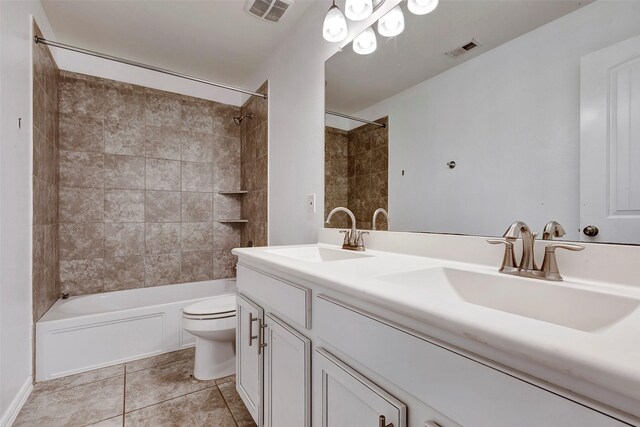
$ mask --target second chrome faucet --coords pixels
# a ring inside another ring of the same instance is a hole
[[[499,270],[502,273],[553,281],[562,281],[563,279],[559,272],[555,252],[557,248],[575,251],[584,250],[584,246],[566,243],[554,243],[548,244],[545,248],[545,254],[541,268],[538,268],[535,262],[534,246],[536,234],[531,231],[528,225],[521,221],[515,221],[507,230],[504,234],[502,239],[487,239],[488,243],[493,244],[505,244],[505,250],[502,264]],[[551,221],[545,226],[543,234],[543,240],[551,240],[555,237],[561,237],[565,235],[565,231],[560,224],[555,221]],[[516,264],[514,246],[519,236],[522,238],[522,254],[520,262]]]
[[[363,235],[369,233],[365,231],[357,231],[356,226],[356,220],[352,211],[344,207],[335,207],[328,215],[325,222],[329,223],[333,215],[338,212],[343,212],[350,216],[351,224],[351,229],[347,230],[341,230],[340,232],[345,234],[342,249],[360,251],[365,251]]]

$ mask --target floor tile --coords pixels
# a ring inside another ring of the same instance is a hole
[[[30,396],[15,422],[13,427],[26,426],[42,426],[53,427],[62,426],[66,427],[83,426],[123,414],[123,402],[124,376],[117,377],[90,383],[67,389],[48,393],[34,393]]]
[[[118,365],[112,366],[81,373],[42,382],[39,382],[34,385],[33,393],[48,393],[62,390],[85,384],[119,376],[124,374],[124,367],[123,363]]]
[[[111,418],[86,426],[87,427],[122,427],[123,425],[123,416],[119,416],[117,417]]]
[[[235,427],[236,424],[220,392],[216,386],[196,392],[125,414],[125,426],[129,427],[140,426],[147,426],[151,427],[162,426],[172,427],[179,426]]]
[[[175,362],[135,372],[126,375],[125,406],[126,413],[135,410],[183,395],[214,386],[216,381],[199,381],[192,376],[194,359],[186,359]]]
[[[126,372],[130,373],[158,366],[185,359],[193,359],[195,356],[195,347],[185,349],[146,358],[126,363]]]
[[[219,385],[218,386],[237,424],[241,427],[256,426],[254,421],[240,397],[236,391],[236,384],[234,380],[233,382],[226,382]]]

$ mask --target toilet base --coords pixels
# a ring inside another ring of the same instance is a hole
[[[194,372],[194,377],[199,380],[209,380],[222,378],[234,374],[236,369],[235,362],[235,341],[214,341],[196,337],[196,346]]]

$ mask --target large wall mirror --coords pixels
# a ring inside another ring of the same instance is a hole
[[[362,46],[347,45],[326,62],[326,109],[339,114],[326,114],[325,167],[325,205],[327,210],[344,205],[355,213],[359,228],[373,228],[372,217],[377,207],[389,210],[389,230],[464,234],[490,236],[501,235],[514,220],[523,220],[540,233],[548,221],[557,220],[566,230],[565,240],[640,244],[640,1],[452,1],[442,0],[435,10],[423,16],[410,13],[406,0],[399,4],[404,20],[404,31],[392,38],[381,36],[377,23],[355,42]],[[334,217],[330,226],[345,227],[348,219]],[[382,215],[376,223],[377,229],[388,229]],[[375,50],[371,51],[371,36],[375,37]]]

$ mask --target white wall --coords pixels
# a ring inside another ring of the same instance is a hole
[[[0,89],[2,94],[0,102],[0,426],[8,425],[31,388],[32,358],[31,251],[32,185],[31,93],[32,71],[31,59],[32,33],[32,14],[45,35],[53,36],[39,1],[0,1]],[[18,130],[17,119],[22,117],[22,128]]]
[[[52,47],[51,50],[56,53],[57,64],[60,69],[143,86],[156,89],[210,100],[240,107],[243,97],[240,93],[164,74],[157,72],[120,63],[63,49]],[[83,48],[80,44],[76,47]],[[99,52],[106,54],[110,52]]]
[[[323,225],[324,161],[324,61],[339,50],[339,45],[326,42],[321,36],[324,16],[330,5],[328,1],[319,1],[312,5],[279,48],[260,66],[247,83],[246,87],[257,88],[265,80],[269,79],[269,245],[316,242],[317,238],[317,229]],[[341,45],[345,45],[361,31],[397,4],[400,0],[387,0],[369,19],[357,23],[349,22],[349,37]],[[309,193],[316,193],[316,213],[307,213],[306,200]],[[345,1],[336,3],[342,7]]]
[[[580,57],[584,55],[640,33],[640,2],[599,1],[513,40],[354,115],[374,120],[385,115],[390,115],[389,205],[393,231],[433,231],[491,235],[500,235],[513,220],[522,219],[539,231],[548,220],[555,219],[564,225],[570,239],[579,238],[579,137]],[[454,159],[458,166],[452,171],[445,164]]]

